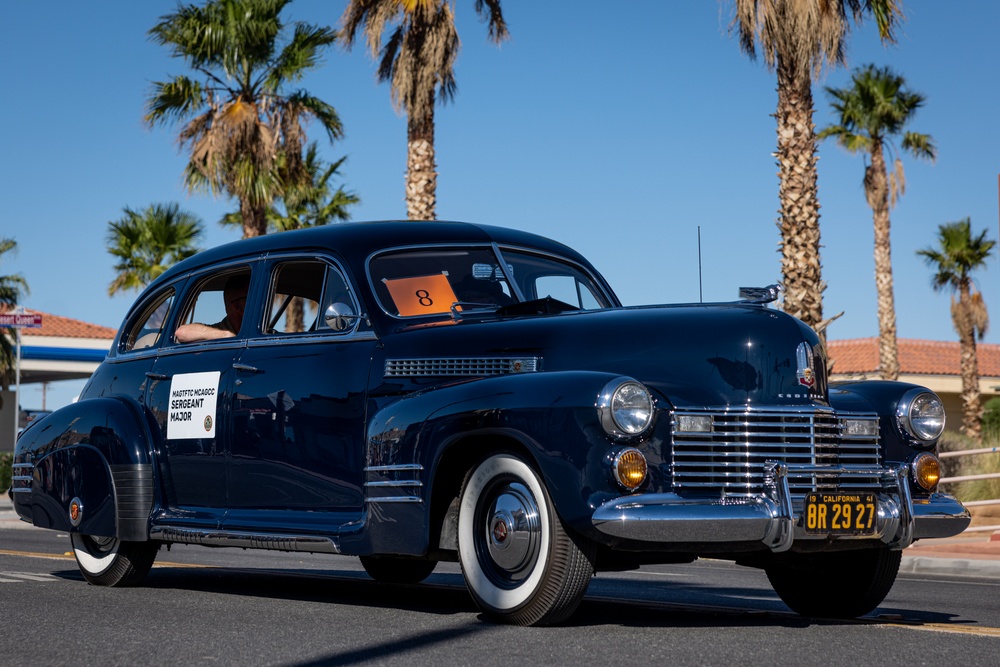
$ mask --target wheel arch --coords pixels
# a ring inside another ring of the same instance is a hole
[[[14,461],[31,474],[30,486],[14,494],[15,511],[37,526],[73,532],[118,538],[127,541],[142,541],[148,539],[148,522],[153,503],[154,490],[151,440],[141,406],[131,397],[111,396],[83,400],[53,412],[23,433],[16,446]],[[78,500],[79,519],[70,519],[70,507],[74,499]]]
[[[526,443],[520,434],[509,432],[483,431],[463,434],[454,438],[443,446],[431,479],[429,518],[429,543],[432,548],[457,552],[457,510],[463,482],[470,471],[489,456],[501,452],[509,452],[518,456],[543,477],[534,451]]]

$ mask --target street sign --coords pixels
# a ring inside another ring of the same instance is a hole
[[[42,324],[42,314],[27,313],[22,306],[16,306],[14,310],[6,313],[0,313],[0,327],[16,328],[15,384],[14,427],[14,442],[16,442],[19,431],[20,397],[21,361],[21,328],[40,328]]]
[[[4,313],[0,314],[0,327],[35,328],[40,328],[42,325],[42,314],[37,314],[12,312],[14,313]]]

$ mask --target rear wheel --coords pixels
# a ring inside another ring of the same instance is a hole
[[[519,625],[546,625],[562,621],[573,613],[582,599],[594,571],[594,545],[568,532],[555,511],[550,498],[537,473],[515,454],[492,455],[470,472],[464,483],[461,495],[458,524],[459,558],[468,589],[479,607],[494,620]]]
[[[807,554],[764,568],[769,580],[778,596],[794,611],[802,616],[837,618],[854,618],[871,612],[883,601],[894,583],[901,560],[902,551],[892,551],[886,548],[819,554]]]
[[[361,556],[360,560],[365,570],[369,576],[381,583],[402,584],[413,584],[421,582],[431,574],[437,565],[436,561],[430,560],[422,560],[391,557]]]
[[[101,537],[71,533],[71,540],[79,570],[90,584],[105,586],[129,586],[139,584],[148,573],[155,559],[159,544],[152,542],[124,542],[112,537]]]

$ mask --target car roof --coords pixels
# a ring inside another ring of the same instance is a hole
[[[205,250],[175,265],[166,271],[151,284],[151,288],[192,271],[234,258],[297,250],[331,248],[361,270],[360,264],[375,252],[385,249],[425,244],[470,243],[497,243],[503,245],[523,246],[556,253],[587,266],[589,262],[577,252],[562,244],[532,233],[495,226],[447,221],[374,221],[339,223],[240,240]]]

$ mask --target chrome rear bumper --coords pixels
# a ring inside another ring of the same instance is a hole
[[[667,545],[674,543],[717,545],[740,542],[760,542],[775,552],[788,550],[796,540],[826,539],[831,536],[806,534],[801,518],[802,502],[793,500],[788,488],[787,475],[789,470],[800,472],[828,472],[830,467],[791,466],[781,463],[769,462],[764,493],[758,496],[714,499],[690,499],[673,493],[647,494],[623,497],[606,503],[597,509],[592,518],[593,525],[602,533],[619,538]],[[876,533],[863,539],[879,539],[891,548],[902,550],[916,539],[946,537],[962,532],[971,521],[970,513],[956,499],[943,494],[934,494],[927,500],[914,501],[911,497],[907,480],[910,468],[851,470],[851,474],[880,476],[883,487],[877,495]],[[858,539],[853,536],[835,536],[835,539]]]

